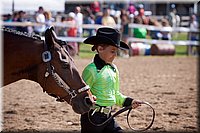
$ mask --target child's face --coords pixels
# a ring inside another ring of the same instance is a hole
[[[118,48],[114,46],[110,45],[109,45],[105,47],[100,46],[98,47],[98,51],[100,58],[106,62],[107,63],[112,63],[114,59],[117,55]]]

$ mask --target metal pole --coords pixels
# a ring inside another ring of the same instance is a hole
[[[14,7],[14,0],[12,2],[12,12],[13,14],[15,10]]]
[[[194,6],[193,10],[194,8],[193,13],[196,14],[197,14],[197,8],[198,10],[197,6],[198,2],[196,2],[195,1]]]

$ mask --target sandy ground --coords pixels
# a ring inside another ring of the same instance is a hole
[[[198,118],[198,110],[197,106],[198,100],[197,94],[198,90],[197,74],[198,62],[198,58],[194,57],[155,57],[150,56],[148,57],[133,57],[126,59],[122,58],[118,58],[114,61],[120,72],[121,82],[120,83],[122,93],[137,99],[147,101],[155,108],[156,114],[155,122],[149,130],[157,132],[164,131],[177,131],[182,132],[197,131],[198,127],[197,122]],[[71,106],[66,103],[60,103],[55,101],[55,99],[42,92],[42,88],[37,83],[26,80],[21,80],[19,81],[3,87],[3,103],[2,107],[3,119],[2,127],[3,131],[18,131],[16,132],[27,131],[75,131],[80,132],[80,116],[72,111]],[[123,129],[130,131],[126,122],[126,112],[116,117],[117,120]],[[76,58],[75,62],[81,74],[83,68],[93,59],[80,59]],[[130,119],[130,121],[134,121],[134,119]]]

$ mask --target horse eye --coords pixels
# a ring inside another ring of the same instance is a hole
[[[63,63],[62,67],[65,69],[68,69],[70,66],[68,62],[64,63]]]

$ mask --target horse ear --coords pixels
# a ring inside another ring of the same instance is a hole
[[[50,26],[50,30],[55,31],[54,29],[56,29],[52,26]]]
[[[51,49],[56,46],[56,47],[66,45],[68,44],[66,42],[59,39],[56,34],[53,27],[49,27],[45,32],[45,40],[47,44],[49,49]]]
[[[45,32],[45,41],[49,50],[53,48],[54,47],[53,44],[54,42],[53,37],[52,37],[50,28],[47,28]]]

